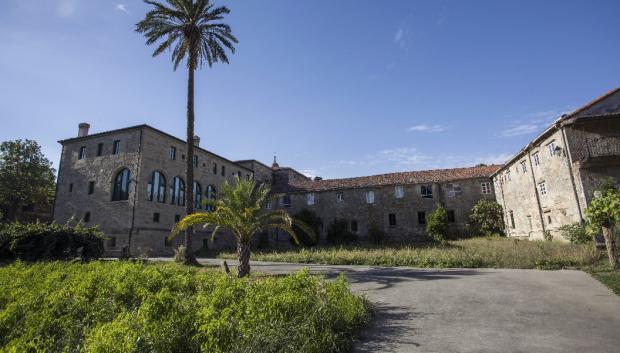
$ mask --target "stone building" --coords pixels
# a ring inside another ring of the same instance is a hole
[[[541,134],[533,140],[493,174],[493,181],[497,195],[497,200],[504,209],[508,236],[542,239],[546,233],[560,239],[559,230],[560,226],[584,221],[584,211],[594,196],[595,189],[606,179],[611,177],[620,182],[620,87],[598,98],[573,112],[559,118]]]

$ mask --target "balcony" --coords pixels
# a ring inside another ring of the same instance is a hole
[[[614,164],[620,161],[620,137],[598,137],[596,138],[590,138],[586,139],[586,155],[583,161],[583,166],[598,166],[610,163]]]

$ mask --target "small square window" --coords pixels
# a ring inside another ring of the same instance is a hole
[[[453,210],[448,210],[447,213],[447,218],[449,223],[455,223],[456,221],[455,215],[455,211]]]
[[[448,197],[457,197],[462,195],[462,190],[460,184],[449,184],[448,187]]]
[[[95,183],[94,181],[90,181],[88,187],[88,193],[89,195],[94,193]]]
[[[422,225],[426,224],[426,213],[422,211],[419,211],[417,214],[418,222],[421,226]]]
[[[120,152],[120,140],[115,140],[113,144],[113,155],[118,155]]]
[[[222,176],[226,176],[226,169],[224,165],[222,165],[221,168],[221,174]]]
[[[532,155],[533,156],[534,164],[535,166],[539,166],[540,164],[540,160],[538,152],[537,152]]]
[[[176,156],[177,150],[176,152],[176,147],[172,146],[170,148],[170,159],[172,160],[176,160]]]
[[[351,232],[357,232],[358,230],[358,224],[357,220],[351,220],[350,226]]]
[[[337,202],[341,203],[344,202],[344,197],[343,193],[338,193],[336,194]]]
[[[547,146],[550,156],[552,156],[556,155],[556,145],[554,141],[553,141],[548,144],[547,145]]]
[[[422,198],[433,198],[433,192],[432,185],[421,185],[421,194]]]
[[[314,205],[315,203],[315,193],[308,193],[307,196],[307,204],[310,205]]]
[[[541,182],[540,184],[539,182],[539,189],[540,195],[547,195],[547,191],[546,184],[545,182]]]
[[[158,213],[153,213],[153,222],[155,223],[159,223],[160,218],[160,214]]]
[[[174,222],[175,224],[179,222],[180,220],[180,216],[179,214],[175,214],[174,218]]]
[[[520,162],[521,171],[524,173],[528,171],[527,170],[526,161],[521,161],[523,162]]]
[[[103,143],[99,143],[97,147],[97,156],[102,156],[104,144]]]
[[[481,184],[481,188],[482,194],[491,194],[492,192],[492,187],[490,182],[482,182]]]
[[[370,191],[366,192],[366,202],[369,204],[374,204],[375,202],[375,196],[374,191]]]
[[[83,222],[86,223],[90,222],[91,217],[91,213],[89,212],[85,212],[84,216],[83,217]]]
[[[393,227],[396,226],[396,215],[394,213],[390,213],[388,216],[389,220],[389,226]]]
[[[290,195],[284,195],[281,200],[282,204],[282,206],[286,207],[290,207],[291,205],[291,199]]]
[[[405,193],[404,191],[404,187],[402,186],[396,186],[395,189],[395,197],[399,199],[404,197]]]
[[[86,157],[86,148],[85,146],[81,146],[79,152],[79,157],[77,158],[81,159],[85,159]]]

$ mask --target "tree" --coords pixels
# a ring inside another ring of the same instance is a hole
[[[448,214],[446,209],[440,204],[435,210],[428,215],[427,220],[427,224],[426,229],[428,234],[436,241],[440,242],[444,242],[447,236],[448,228]]]
[[[609,261],[612,268],[618,267],[617,246],[615,236],[615,229],[620,220],[620,190],[612,188],[604,188],[604,190],[597,192],[597,196],[586,209],[586,215],[590,223],[589,230],[591,234],[596,234],[602,229],[603,236],[605,240]]]
[[[493,200],[485,199],[480,199],[474,206],[469,217],[469,221],[472,228],[476,235],[484,235],[489,236],[495,234],[503,234],[504,229],[503,212],[500,204]]]
[[[159,44],[152,55],[154,57],[172,48],[172,59],[175,71],[181,62],[185,61],[188,69],[187,95],[186,168],[186,214],[193,214],[193,192],[194,177],[193,173],[194,149],[194,71],[206,62],[210,67],[217,62],[229,63],[225,48],[234,53],[235,49],[233,43],[238,43],[229,25],[219,22],[231,11],[226,7],[214,7],[209,0],[167,0],[168,6],[156,1],[144,0],[153,7],[136,26],[136,31],[147,38],[146,45]],[[195,255],[192,250],[192,229],[188,228],[185,233],[185,263],[190,264],[196,263]]]
[[[204,227],[213,226],[212,239],[221,228],[228,230],[235,236],[237,243],[237,255],[239,263],[238,270],[238,277],[249,276],[250,270],[251,239],[262,232],[271,229],[279,229],[285,231],[299,244],[299,239],[293,229],[293,224],[310,236],[315,237],[313,230],[302,222],[296,221],[284,210],[266,211],[264,209],[270,190],[268,186],[264,184],[257,185],[254,180],[242,180],[237,177],[235,186],[225,182],[222,187],[221,196],[218,200],[206,200],[205,204],[214,206],[215,210],[211,212],[197,213],[186,216],[174,227],[170,237],[174,237],[182,231],[196,225],[200,225]]]
[[[303,223],[312,228],[314,234],[319,234],[322,222],[322,219],[313,211],[305,208],[294,215],[294,220],[299,221]],[[307,236],[303,230],[299,228],[295,223],[293,229],[297,235],[298,238],[301,245],[310,246],[314,246],[318,244],[318,237],[313,237]]]
[[[51,162],[42,154],[41,149],[37,142],[30,140],[3,141],[0,145],[0,214],[10,221],[17,221],[21,210],[37,205],[51,205],[55,191],[54,170],[51,166]]]

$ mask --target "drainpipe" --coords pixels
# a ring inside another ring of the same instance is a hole
[[[138,151],[138,165],[137,165],[134,190],[134,197],[133,201],[132,214],[131,227],[129,232],[128,241],[128,249],[130,255],[131,253],[131,244],[134,227],[135,221],[135,217],[137,198],[139,188],[138,188],[141,166],[142,154],[141,149],[142,151],[142,146],[143,134],[144,128],[141,128],[140,133]]]
[[[534,171],[531,159],[530,151],[529,147],[526,151],[530,169],[530,173],[531,175],[534,188],[534,193],[536,198],[539,214],[539,218],[540,218],[543,235],[543,237],[546,230],[546,229],[544,221],[543,213],[537,186],[534,174]]]
[[[564,126],[560,127],[561,132],[562,140],[565,147],[568,158],[566,160],[571,182],[573,193],[575,197],[576,204],[579,215],[580,222],[583,223],[584,220],[582,211],[581,206],[579,202],[578,194],[572,167],[572,155],[570,151],[570,148],[567,142],[566,134]]]

